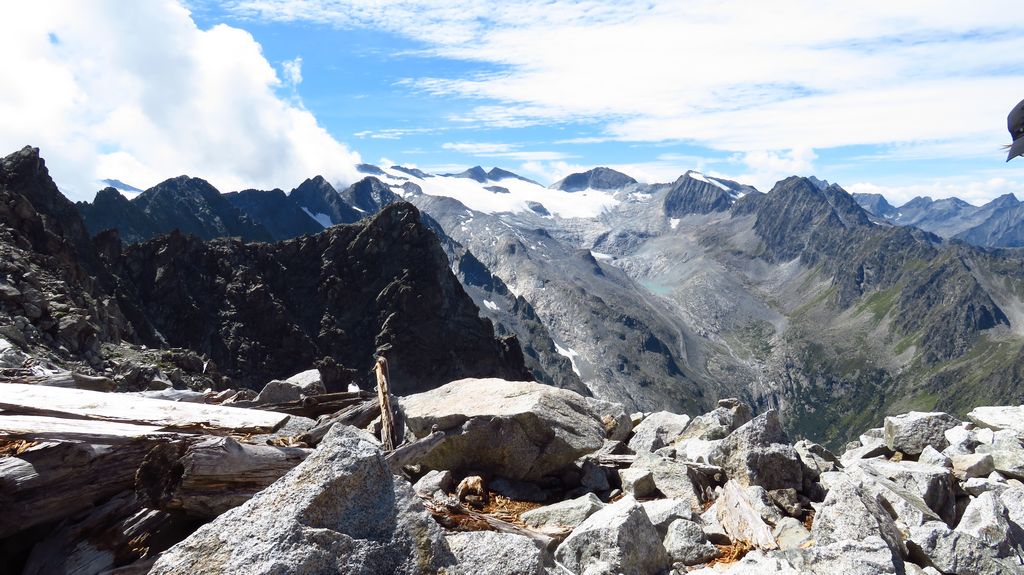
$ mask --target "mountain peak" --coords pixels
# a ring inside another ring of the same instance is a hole
[[[488,179],[488,175],[481,166],[477,165],[460,173],[452,173],[442,174],[442,176],[448,177],[463,178],[470,179],[482,183],[486,183]]]
[[[489,181],[500,181],[504,179],[516,179],[539,185],[539,183],[533,180],[529,179],[507,170],[498,167],[494,167],[486,174]]]
[[[637,182],[634,178],[607,167],[598,167],[585,172],[572,174],[553,184],[550,188],[570,192],[581,191],[586,189],[609,190],[618,189]]]

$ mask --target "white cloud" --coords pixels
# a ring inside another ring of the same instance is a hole
[[[358,155],[331,137],[308,111],[277,94],[282,87],[294,87],[301,79],[300,58],[284,64],[285,82],[281,80],[250,33],[224,25],[200,31],[187,10],[174,1],[131,2],[70,0],[6,5],[0,24],[0,49],[5,55],[4,75],[0,83],[0,150],[13,151],[27,144],[39,146],[59,187],[74,199],[91,199],[98,179],[115,177],[138,187],[146,187],[183,173],[205,178],[223,191],[252,187],[286,189],[317,172],[339,183],[353,181]]]
[[[463,142],[455,143],[449,142],[441,145],[442,149],[471,155],[490,154],[508,152],[516,148],[512,144],[502,143],[473,143]]]
[[[334,26],[382,29],[424,42],[433,55],[493,64],[496,71],[475,77],[417,77],[404,83],[432,94],[478,99],[478,103],[449,119],[495,127],[523,127],[575,122],[599,122],[598,138],[645,142],[678,141],[730,152],[788,154],[790,150],[929,141],[940,146],[952,142],[979,155],[1007,139],[1003,120],[1024,86],[1019,57],[1024,53],[1024,13],[1017,0],[996,0],[964,6],[959,0],[849,3],[796,0],[762,3],[737,0],[718,2],[650,2],[643,0],[601,3],[560,0],[464,1],[456,5],[432,0],[240,0],[229,5],[236,13],[259,19],[317,22]]]
[[[563,160],[574,156],[563,152],[538,150],[540,151],[521,150],[522,145],[506,143],[475,143],[465,142],[455,143],[449,142],[441,145],[442,149],[482,158],[501,158],[515,161],[536,162]]]
[[[282,62],[282,69],[285,79],[285,84],[294,89],[302,82],[302,57],[296,57],[296,58]]]

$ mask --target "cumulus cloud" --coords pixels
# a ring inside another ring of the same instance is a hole
[[[302,81],[302,57],[296,57],[296,58],[282,62],[282,69],[285,80],[285,84],[293,88],[297,88]]]
[[[301,58],[283,64],[283,82],[249,33],[226,25],[199,30],[187,10],[174,1],[131,2],[70,0],[66,1],[9,4],[0,23],[0,49],[5,55],[4,80],[0,82],[0,149],[12,151],[26,144],[39,146],[61,190],[75,199],[91,199],[100,178],[116,178],[138,187],[146,187],[183,173],[205,178],[223,191],[252,187],[285,189],[316,173],[343,184],[357,178],[358,155],[327,133],[310,112],[278,93],[283,88],[295,87],[301,80]]]

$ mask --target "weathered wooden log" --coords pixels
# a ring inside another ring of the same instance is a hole
[[[66,518],[122,491],[130,490],[134,487],[136,471],[146,455],[153,447],[152,440],[143,439],[116,446],[75,443],[49,443],[31,448],[17,456],[0,458],[0,539],[34,526]]]
[[[8,415],[5,411],[0,417],[0,437],[33,440],[75,441],[102,444],[118,444],[148,438],[152,439],[161,438],[170,440],[185,434],[163,431],[163,428],[157,426],[82,419],[74,419],[29,415]]]
[[[23,575],[45,575],[56,573],[67,575],[90,575],[156,555],[184,537],[197,526],[197,521],[163,511],[144,508],[130,492],[115,497],[72,518],[66,519],[34,547],[22,571]]]
[[[385,459],[388,463],[393,473],[400,473],[403,467],[416,464],[426,457],[430,452],[444,441],[446,434],[442,431],[433,431],[432,433],[411,443],[408,443],[385,455]]]
[[[460,528],[464,522],[459,516],[464,516],[479,525],[498,532],[515,534],[529,538],[540,548],[551,550],[557,545],[557,539],[545,534],[507,522],[492,516],[474,511],[467,508],[453,498],[442,503],[428,496],[417,495],[422,499],[427,510],[441,524],[450,528]],[[482,530],[478,528],[474,530]]]
[[[382,444],[382,449],[386,452],[393,451],[399,442],[395,429],[394,413],[391,406],[388,377],[388,365],[385,358],[379,357],[376,362],[374,369],[377,381],[377,392],[381,410],[381,432],[380,437]]]
[[[42,415],[82,418],[159,426],[167,430],[198,431],[208,434],[241,433],[266,433],[277,429],[287,421],[287,415],[267,411],[192,403],[182,403],[100,392],[19,384],[0,384],[0,409],[19,414]]]
[[[315,427],[298,437],[298,440],[310,446],[316,446],[335,424],[348,425],[362,429],[369,425],[376,418],[380,415],[380,406],[379,401],[375,398],[364,401],[360,404],[350,406],[329,417],[322,417]]]
[[[360,404],[373,396],[370,392],[359,392],[340,392],[306,397],[300,400],[273,404],[253,405],[253,408],[312,418],[333,413],[351,406]]]
[[[100,376],[91,376],[69,371],[55,371],[47,373],[40,373],[30,368],[5,368],[0,371],[0,383],[15,383],[55,387],[81,389],[105,392],[113,391],[117,386],[111,379]]]
[[[190,440],[156,445],[146,456],[137,473],[135,488],[139,498],[152,507],[168,510],[179,510],[195,517],[210,519],[243,503],[278,479],[304,460],[313,451],[309,449],[240,444],[229,437],[205,437],[198,441]]]

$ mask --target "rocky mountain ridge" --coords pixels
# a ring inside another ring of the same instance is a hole
[[[955,197],[935,200],[929,197],[917,197],[899,207],[893,207],[878,194],[853,194],[861,206],[881,221],[903,226],[914,226],[946,238],[958,239],[970,244],[983,247],[1024,247],[1024,211],[1021,202],[1012,194],[1005,194],[981,206],[975,206]]]
[[[990,253],[959,246],[912,227],[882,225],[838,185],[811,178],[788,178],[766,194],[737,183],[689,171],[672,184],[640,185],[623,175],[613,177],[618,188],[565,191],[506,177],[495,185],[484,170],[450,176],[371,166],[373,175],[349,189],[365,188],[383,198],[358,209],[323,180],[310,180],[295,190],[317,190],[306,210],[327,223],[365,216],[384,203],[402,198],[415,203],[441,239],[454,271],[479,308],[503,333],[519,335],[533,377],[625,403],[630,409],[700,411],[720,397],[737,395],[762,409],[777,408],[799,434],[839,443],[853,427],[896,408],[942,408],[961,414],[973,404],[1017,399],[1021,392],[1014,379],[1021,349],[1017,254],[1012,251]],[[599,169],[577,177],[582,181],[609,174]]]
[[[409,390],[425,389],[459,376],[498,375],[513,379],[530,379],[519,345],[512,335],[496,339],[491,321],[479,318],[477,309],[448,268],[448,261],[435,235],[423,225],[415,206],[396,203],[361,225],[336,227],[284,243],[243,242],[237,238],[208,242],[176,232],[127,247],[113,230],[90,239],[74,205],[64,198],[50,179],[36,148],[26,148],[3,159],[0,184],[4,197],[0,321],[0,337],[59,369],[70,369],[85,376],[117,380],[132,372],[131,385],[147,386],[120,358],[154,348],[166,350],[162,370],[177,371],[175,356],[203,357],[185,362],[196,372],[218,374],[208,384],[261,387],[267,381],[320,362],[336,372],[337,385],[368,382],[374,354],[387,354]],[[240,213],[206,183],[200,183],[180,201],[173,198],[152,200],[142,206],[171,205],[175,208],[151,221],[169,222],[174,214],[189,222],[221,222],[224,235],[234,235],[222,216]],[[201,205],[218,208],[185,217],[176,207],[212,193]],[[161,196],[197,183],[195,179],[177,178],[173,187],[156,190]],[[246,219],[239,220],[250,229],[267,229]]]

